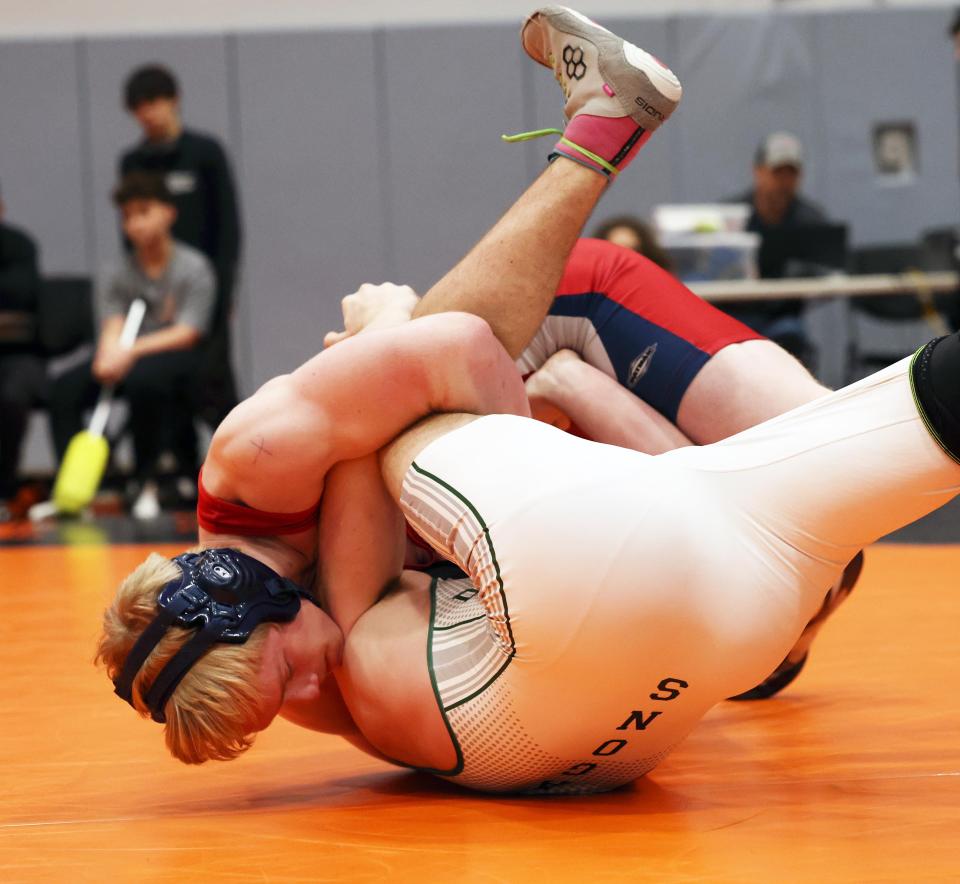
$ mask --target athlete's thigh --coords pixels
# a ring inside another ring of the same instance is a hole
[[[776,548],[784,566],[805,577],[825,568],[815,581],[822,602],[822,587],[829,584],[859,549],[946,503],[960,491],[960,466],[943,451],[926,427],[912,394],[908,358],[852,385],[828,394],[716,444],[675,450],[661,456],[664,460],[696,470],[739,517],[757,525],[768,544]]]
[[[676,423],[683,433],[694,442],[701,445],[724,439],[826,394],[830,391],[818,382],[798,360],[772,341],[761,339],[729,344],[711,357],[689,385],[680,402]]]
[[[574,349],[585,361],[609,375],[674,422],[683,394],[712,355],[731,343],[759,338],[755,332],[698,298],[677,279],[637,253],[601,241],[584,239],[575,246],[547,319],[517,364],[524,373],[534,371],[558,349]]]

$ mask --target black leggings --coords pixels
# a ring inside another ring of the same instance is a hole
[[[130,410],[130,427],[133,438],[137,477],[146,478],[155,475],[157,459],[164,450],[175,450],[182,461],[192,438],[192,451],[187,451],[186,457],[192,457],[194,462],[180,466],[187,470],[195,469],[196,443],[192,425],[199,361],[199,349],[187,350],[175,350],[143,357],[137,361],[119,387],[118,393],[127,400]],[[99,389],[92,374],[90,360],[55,379],[51,395],[51,422],[57,455],[61,459],[72,436],[82,428],[83,411],[94,403]]]
[[[46,379],[44,363],[39,357],[29,353],[0,353],[0,499],[14,495],[17,484],[17,474],[23,442],[31,409],[40,404],[43,398]]]

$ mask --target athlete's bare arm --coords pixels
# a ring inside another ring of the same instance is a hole
[[[319,354],[289,375],[274,379],[233,411],[215,433],[204,469],[204,483],[211,494],[271,512],[296,512],[313,506],[321,496],[326,473],[335,463],[372,454],[421,416],[442,411],[500,412],[529,415],[526,395],[513,363],[482,320],[465,314],[442,314],[386,330],[357,336]]]
[[[546,403],[556,409],[552,415],[547,409],[545,422],[558,425],[555,414],[565,415],[593,440],[650,454],[656,454],[693,444],[678,428],[646,402],[634,395],[612,378],[585,362],[572,350],[560,350],[548,359],[540,369],[527,379],[526,387],[534,417],[540,419]]]
[[[420,317],[453,310],[471,313],[485,319],[513,358],[520,356],[547,315],[571,251],[605,185],[603,177],[573,162],[552,164],[469,253],[418,301],[411,288],[389,284],[362,287],[357,293],[344,299],[345,330],[327,334],[324,345],[330,346],[358,332],[370,323],[392,325],[402,322],[406,314]]]
[[[321,507],[318,540],[318,595],[324,608],[347,637],[360,616],[381,598],[402,571],[406,543],[405,522],[397,506],[387,493],[376,454],[337,464],[328,474]]]

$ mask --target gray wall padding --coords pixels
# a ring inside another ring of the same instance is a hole
[[[386,205],[390,202],[381,170],[385,150],[383,121],[379,118],[374,35],[370,32],[245,35],[238,40],[237,54],[242,152],[242,184],[247,220],[247,252],[244,288],[250,359],[243,367],[255,384],[291,369],[321,349],[324,332],[340,325],[339,299],[366,280],[379,281],[388,276]]]
[[[132,66],[157,59],[174,67],[182,80],[186,123],[220,135],[231,152],[239,178],[247,235],[239,314],[240,377],[246,391],[319,350],[323,331],[339,323],[339,299],[363,281],[391,278],[426,289],[462,255],[541,168],[552,141],[501,145],[499,134],[562,124],[562,101],[549,71],[530,64],[520,52],[514,25],[457,26],[18,43],[0,42],[0,178],[12,221],[31,229],[42,243],[46,270],[88,272],[118,251],[117,220],[108,200],[119,152],[138,138],[137,129],[120,107],[120,85]],[[749,186],[752,151],[765,132],[782,127],[798,132],[809,152],[805,191],[838,219],[848,220],[857,243],[911,240],[927,227],[954,223],[958,212],[956,78],[943,8],[790,14],[772,12],[728,17],[686,16],[611,20],[609,24],[669,63],[685,83],[686,97],[674,120],[645,148],[643,157],[605,196],[596,218],[627,211],[645,214],[658,202],[722,199]],[[874,122],[913,119],[920,135],[920,172],[914,181],[892,187],[874,178],[870,137]]]
[[[437,280],[487,231],[528,183],[524,148],[501,143],[500,133],[521,131],[525,126],[522,60],[515,27],[507,26],[478,26],[469,28],[437,28],[386,31],[384,38],[384,66],[386,155],[392,198],[389,205],[394,260],[390,270],[397,279],[424,291]]]
[[[956,223],[958,212],[958,112],[955,65],[945,29],[946,22],[943,9],[882,10],[870,15],[847,13],[818,17],[818,58],[822,67],[822,97],[826,139],[825,198],[834,215],[851,220],[856,240],[862,244],[910,241],[922,228]],[[872,127],[875,122],[914,121],[918,132],[919,172],[913,183],[879,184],[873,173]]]
[[[823,195],[822,179],[828,160],[823,151],[825,118],[820,108],[818,59],[815,50],[813,21],[807,16],[772,14],[760,17],[689,17],[676,21],[676,68],[686,92],[675,119],[678,163],[682,171],[675,196],[680,201],[725,199],[751,187],[751,169],[755,148],[767,133],[780,129],[792,130],[802,141],[808,154],[804,190],[818,201]]]
[[[44,268],[50,272],[87,272],[90,263],[87,185],[89,170],[85,162],[84,125],[84,105],[78,81],[79,49],[75,42],[38,42],[34,43],[0,43],[0,194],[5,202],[8,222],[28,230],[37,238]]]

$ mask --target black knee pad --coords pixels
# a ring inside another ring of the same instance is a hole
[[[911,384],[914,396],[926,424],[937,441],[952,458],[960,463],[960,332],[930,342],[917,353],[911,365]]]

